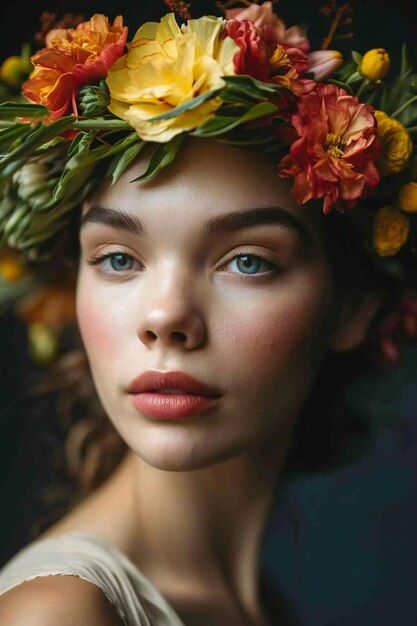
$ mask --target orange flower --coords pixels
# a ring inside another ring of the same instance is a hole
[[[127,27],[123,26],[123,18],[119,16],[115,18],[113,25],[110,25],[108,18],[102,14],[96,14],[89,21],[81,23],[74,29],[56,29],[49,32],[46,38],[47,47],[37,52],[31,59],[35,68],[28,80],[23,85],[23,95],[30,100],[45,105],[51,112],[50,119],[57,119],[70,112],[77,114],[76,98],[79,87],[88,83],[93,83],[106,76],[111,65],[123,54],[127,36]]]

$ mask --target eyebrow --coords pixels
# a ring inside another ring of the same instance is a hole
[[[312,245],[312,237],[308,229],[303,223],[290,213],[280,207],[272,207],[268,208],[256,208],[238,212],[233,212],[213,217],[204,222],[202,232],[207,236],[213,236],[228,232],[232,232],[251,227],[267,224],[276,225],[293,231],[307,244]],[[139,236],[145,236],[144,226],[138,217],[123,210],[119,210],[93,205],[90,209],[81,219],[80,230],[93,223],[107,226],[117,230],[124,231]]]

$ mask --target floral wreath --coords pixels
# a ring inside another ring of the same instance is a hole
[[[340,51],[328,49],[337,27],[351,22],[349,2],[339,6],[332,0],[321,11],[334,15],[330,33],[319,50],[311,51],[308,38],[299,26],[288,28],[273,10],[273,2],[242,1],[243,7],[231,8],[236,2],[219,3],[225,17],[204,16],[192,20],[189,5],[180,0],[165,0],[171,11],[159,21],[142,24],[129,43],[121,15],[112,22],[101,14],[69,26],[65,22],[45,32],[44,46],[31,57],[32,71],[22,85],[23,98],[0,104],[0,238],[0,281],[12,281],[16,270],[10,260],[14,249],[30,260],[47,258],[53,239],[68,225],[72,212],[107,174],[114,184],[146,145],[152,143],[153,152],[146,172],[136,180],[147,180],[174,160],[187,135],[213,138],[235,146],[266,151],[276,156],[277,176],[292,179],[292,195],[299,205],[312,200],[322,201],[323,211],[367,215],[368,229],[363,232],[370,254],[409,289],[417,289],[417,88],[417,80],[404,45],[399,73],[390,78],[390,56],[384,48],[374,49],[345,61]],[[414,310],[411,336],[417,335],[417,309],[414,296],[407,291],[407,313]],[[0,82],[18,66],[18,57],[9,57],[0,68]],[[393,336],[403,324],[403,317],[396,326],[388,325]],[[180,27],[174,13],[182,19]]]

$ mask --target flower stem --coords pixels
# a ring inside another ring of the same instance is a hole
[[[366,78],[364,78],[361,84],[358,89],[357,93],[355,94],[358,99],[368,84],[368,79]]]
[[[412,104],[415,102],[417,102],[417,96],[414,96],[400,107],[392,114],[391,115],[392,118],[395,118]]]

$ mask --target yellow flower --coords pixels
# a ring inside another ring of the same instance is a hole
[[[412,213],[417,211],[417,182],[411,182],[402,186],[399,193],[398,199],[398,203],[400,207],[403,211]]]
[[[206,92],[220,88],[225,84],[221,76],[234,74],[233,58],[239,46],[229,37],[220,39],[224,26],[224,19],[207,16],[191,20],[180,30],[171,12],[164,16],[160,23],[148,22],[139,29],[129,47],[129,52],[118,60],[110,69],[107,80],[111,98],[109,109],[113,114],[127,121],[145,141],[166,142],[180,133],[194,129],[210,118],[221,103],[220,97],[212,98],[172,119],[152,122],[146,120],[167,112]]]
[[[56,354],[59,346],[59,341],[57,332],[40,323],[32,323],[28,329],[29,353],[34,361],[40,364],[46,364],[52,361]]]
[[[12,254],[5,254],[0,257],[0,276],[5,280],[9,282],[14,282],[18,281],[25,276],[25,270],[18,257]]]
[[[409,134],[402,123],[395,119],[390,117],[385,113],[381,111],[376,111],[375,114],[378,124],[378,135],[382,143],[383,148],[382,153],[379,158],[378,165],[380,172],[383,176],[397,173],[406,167],[412,153],[413,145]]]
[[[22,56],[14,55],[7,58],[0,67],[0,77],[4,82],[13,87],[19,87],[30,72],[31,66]]]
[[[359,70],[364,77],[373,82],[380,80],[388,73],[390,66],[390,56],[384,48],[377,48],[369,50],[363,57]]]
[[[383,206],[377,213],[374,224],[374,246],[379,256],[381,257],[394,256],[404,245],[408,238],[410,227],[407,217],[399,211],[393,209],[389,206]]]

